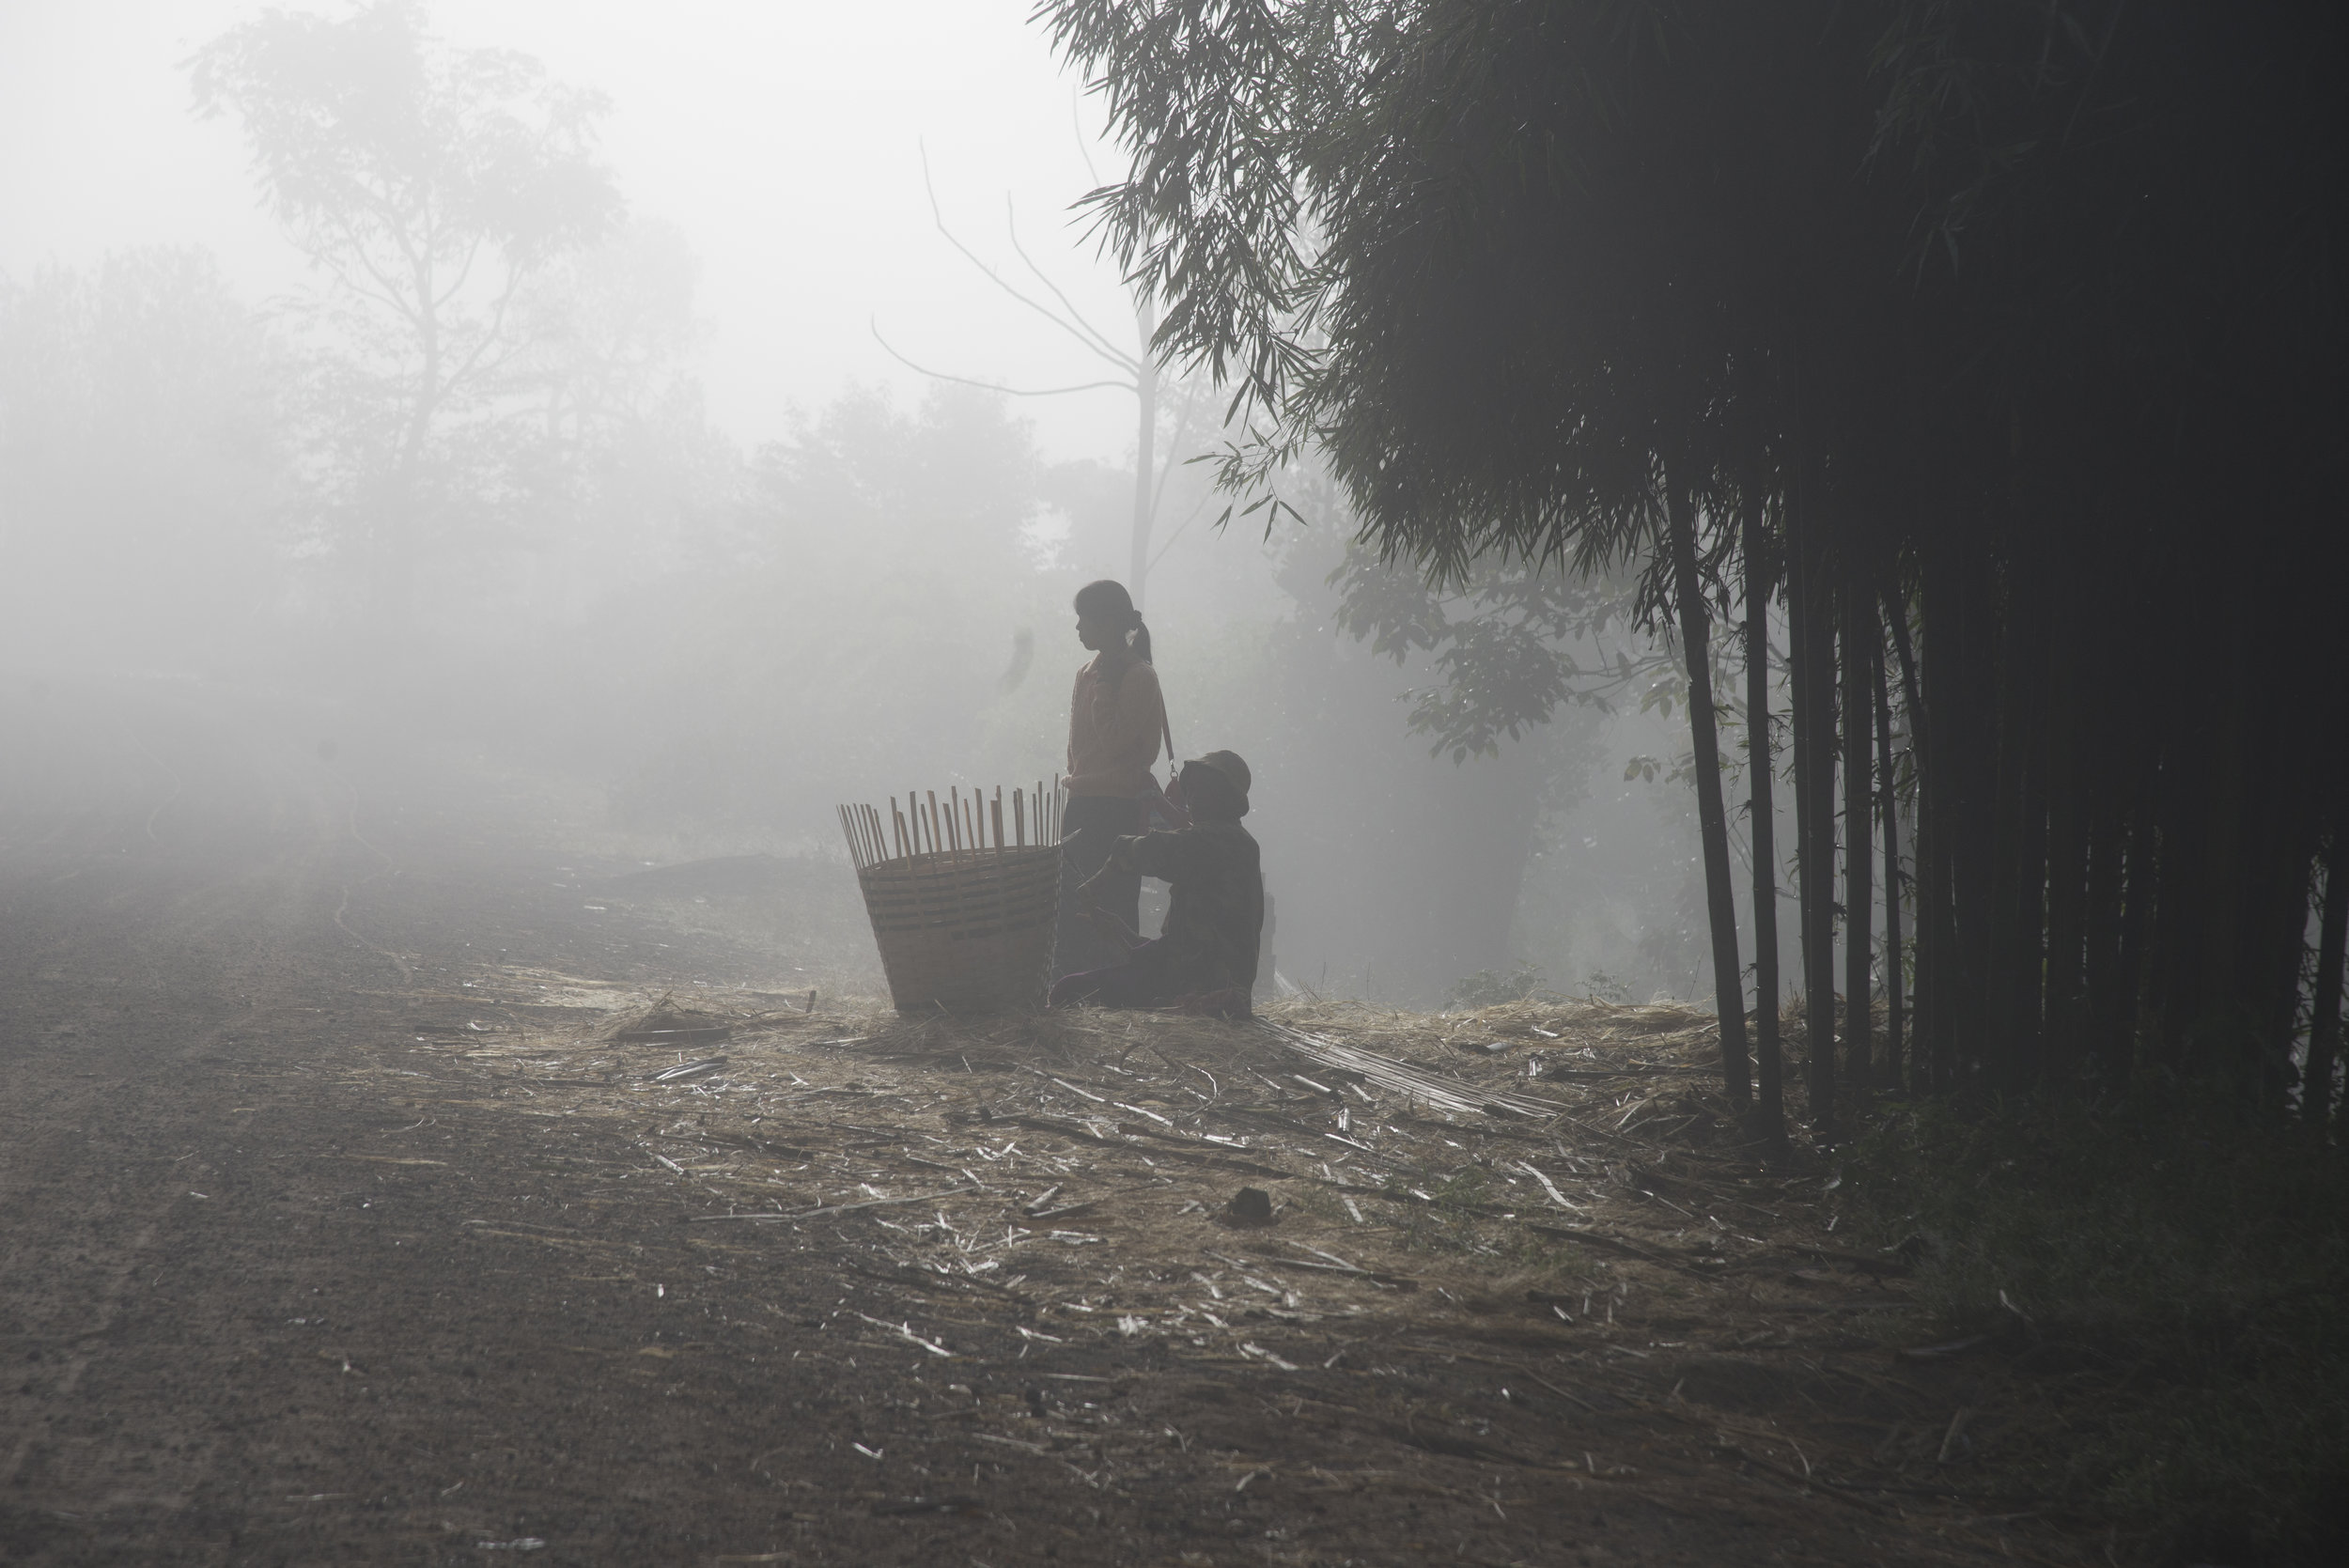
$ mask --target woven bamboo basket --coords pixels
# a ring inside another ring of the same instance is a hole
[[[907,797],[903,810],[893,797],[886,818],[871,805],[842,806],[841,819],[895,1008],[901,1013],[988,1013],[1035,1008],[1043,1001],[1053,946],[1061,862],[1058,842],[1059,787],[996,791],[992,800],[950,789],[947,799]]]

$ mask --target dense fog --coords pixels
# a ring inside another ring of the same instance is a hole
[[[1086,234],[1084,104],[1009,6],[984,22],[1033,66],[1018,130],[941,121],[882,54],[838,61],[895,129],[848,210],[777,200],[762,221],[826,263],[750,297],[726,256],[755,220],[652,182],[610,150],[676,143],[656,94],[616,95],[543,64],[611,54],[597,13],[379,5],[276,17],[231,8],[194,37],[132,7],[120,43],[148,126],[184,125],[237,207],[211,226],[182,202],[135,236],[36,200],[13,211],[0,280],[0,647],[11,712],[39,714],[40,743],[12,788],[120,754],[127,691],[267,705],[363,784],[368,757],[444,754],[545,792],[550,843],[622,864],[770,855],[791,867],[772,887],[822,911],[832,939],[776,962],[878,979],[832,812],[836,802],[1049,779],[1062,765],[1076,645],[1070,596],[1095,577],[1126,580],[1147,616],[1181,753],[1231,747],[1252,765],[1280,986],[1416,1005],[1496,998],[1534,985],[1620,999],[1711,995],[1688,740],[1670,647],[1640,624],[1630,585],[1523,613],[1526,572],[1429,591],[1411,569],[1348,553],[1353,524],[1305,453],[1277,481],[1281,505],[1229,517],[1212,460],[1229,440],[1222,390],[1174,366],[1159,373],[1147,451],[1137,421],[1135,303]],[[773,365],[770,398],[711,398],[708,375]],[[382,116],[323,112],[338,83],[379,94]],[[1007,228],[998,205],[1012,185],[1057,194]],[[881,298],[824,298],[822,277],[879,278]],[[37,30],[20,12],[0,38],[23,70]],[[976,163],[951,151],[973,137],[1025,163]],[[1515,639],[1500,648],[1467,629],[1471,612]],[[986,302],[941,324],[940,299]]]

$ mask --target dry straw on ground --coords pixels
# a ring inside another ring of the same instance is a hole
[[[1951,1402],[1944,1362],[1899,1354],[1932,1338],[1906,1291],[1902,1260],[1838,1238],[1828,1172],[1808,1154],[1765,1168],[1718,1089],[1711,1016],[1688,1008],[1543,998],[1433,1016],[1317,1000],[1281,1002],[1249,1022],[1086,1009],[988,1018],[903,1017],[875,1002],[740,991],[667,997],[492,970],[471,991],[489,1001],[427,1041],[482,1070],[487,1095],[526,1095],[530,1113],[603,1120],[646,1174],[670,1184],[692,1234],[713,1248],[755,1248],[815,1234],[848,1246],[901,1302],[875,1340],[948,1359],[972,1355],[977,1324],[999,1317],[1034,1346],[1159,1344],[1187,1358],[1278,1367],[1371,1365],[1409,1353],[1499,1369],[1638,1432],[1645,1467],[1734,1461],[1867,1510],[1964,1495],[1963,1478],[1942,1460]],[[722,1020],[723,1042],[668,1049],[620,1036]],[[1799,1386],[1815,1421],[1798,1435],[1766,1422]],[[1237,1224],[1232,1201],[1243,1187],[1270,1194],[1270,1224]]]

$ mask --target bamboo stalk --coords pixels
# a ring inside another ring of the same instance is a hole
[[[1713,952],[1723,1084],[1733,1106],[1743,1110],[1751,1099],[1751,1077],[1746,1036],[1735,891],[1728,841],[1726,804],[1721,787],[1716,707],[1712,685],[1710,623],[1697,551],[1697,504],[1676,461],[1667,473],[1667,508],[1674,611],[1681,634],[1697,789],[1709,935]]]
[[[936,857],[941,852],[938,818],[938,806],[934,791],[926,791],[929,837],[932,856]]]
[[[1874,595],[1859,593],[1855,584],[1843,594],[1841,650],[1842,725],[1841,731],[1845,851],[1843,862],[1844,1012],[1843,1036],[1845,1080],[1855,1100],[1863,1106],[1875,1079],[1872,1012],[1874,938],[1872,873],[1873,689],[1869,650],[1880,641],[1874,616]]]
[[[2311,1023],[2301,1091],[2300,1114],[2309,1126],[2323,1128],[2331,1118],[2334,1096],[2335,1065],[2340,1050],[2344,946],[2349,946],[2349,824],[2335,825],[2324,859],[2324,893],[2320,907],[2316,978],[2311,993]]]
[[[1745,499],[1741,523],[1745,571],[1745,645],[1748,685],[1747,735],[1750,796],[1750,824],[1756,956],[1753,1049],[1762,1132],[1776,1150],[1784,1147],[1782,1054],[1778,1030],[1780,1000],[1777,858],[1773,766],[1771,752],[1768,611],[1772,591],[1769,561],[1766,550],[1764,499],[1758,488]]]
[[[995,846],[999,854],[1003,850],[1004,845],[1003,799],[1001,786],[997,785],[991,804],[991,812]]]
[[[1024,804],[1022,791],[1016,786],[1013,792],[1013,808],[1015,835],[1018,846],[1024,848],[1026,843],[1026,829],[1023,811]]]
[[[1884,1088],[1897,1090],[1904,1085],[1906,1066],[1901,865],[1899,856],[1895,760],[1892,748],[1890,694],[1883,641],[1880,633],[1870,651],[1874,675],[1883,857],[1885,927],[1884,968],[1889,1010],[1880,1080]]]

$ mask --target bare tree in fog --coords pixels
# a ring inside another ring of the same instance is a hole
[[[892,357],[926,377],[1017,396],[1055,396],[1106,388],[1130,391],[1137,398],[1136,451],[1128,567],[1124,581],[1137,608],[1143,606],[1147,578],[1157,559],[1149,548],[1170,479],[1192,428],[1203,396],[1195,386],[1181,384],[1175,423],[1163,462],[1157,456],[1161,400],[1160,373],[1152,348],[1157,318],[1145,292],[1133,291],[1137,344],[1129,349],[1095,326],[1025,251],[1006,197],[1006,235],[1017,256],[1054,303],[1049,305],[1003,277],[948,228],[939,206],[925,153],[924,178],[936,228],[949,244],[1005,294],[1045,318],[1113,370],[1113,378],[1038,390],[1015,388],[932,370],[899,352],[873,327],[874,337]]]
[[[396,638],[414,626],[419,574],[440,523],[462,511],[459,484],[441,484],[460,427],[497,417],[496,378],[517,348],[515,308],[528,283],[559,256],[602,233],[619,211],[619,197],[592,147],[604,100],[551,81],[536,59],[510,51],[452,48],[432,36],[415,0],[376,0],[338,21],[272,9],[219,36],[189,62],[199,114],[233,114],[243,125],[266,199],[295,243],[332,280],[330,305],[350,353],[330,413],[346,529],[365,556],[377,633]]]

